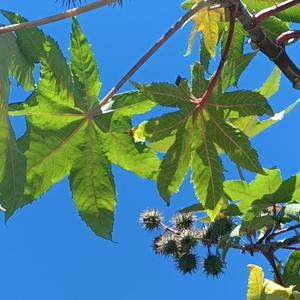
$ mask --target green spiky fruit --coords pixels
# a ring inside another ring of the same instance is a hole
[[[158,210],[154,209],[149,209],[151,210],[147,210],[142,213],[141,214],[139,219],[141,223],[142,223],[145,229],[149,230],[153,230],[159,228],[160,225],[163,220],[163,218]]]
[[[222,273],[225,266],[225,265],[222,259],[217,255],[213,255],[209,254],[205,259],[203,265],[204,270],[207,275],[208,276],[217,277]]]
[[[179,237],[179,241],[180,249],[182,252],[190,252],[198,243],[198,235],[196,231],[190,230],[183,230],[180,235]]]
[[[158,237],[156,241],[154,242],[155,244],[155,252],[159,253],[157,254],[177,256],[177,254],[179,250],[176,237],[173,235],[163,235],[159,237]]]
[[[217,219],[211,224],[211,228],[213,232],[214,232],[216,236],[223,236],[232,230],[234,225],[233,221],[229,218],[223,217]]]
[[[176,228],[179,230],[190,229],[193,225],[196,220],[196,218],[194,214],[192,213],[178,213],[173,217],[172,222],[175,228]]]
[[[186,274],[190,274],[196,271],[198,266],[198,260],[195,254],[191,253],[185,253],[184,255],[183,253],[180,257],[176,258],[176,264],[177,268],[181,273]]]

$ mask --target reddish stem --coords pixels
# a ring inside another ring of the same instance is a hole
[[[197,99],[197,110],[199,111],[203,109],[206,103],[210,96],[213,92],[216,86],[217,82],[220,77],[225,64],[227,60],[230,49],[232,44],[235,26],[236,5],[229,7],[230,15],[230,19],[229,30],[227,39],[225,47],[218,67],[216,72],[213,77],[207,89],[201,98]]]
[[[162,45],[164,45],[167,40],[175,33],[187,22],[199,11],[203,8],[209,6],[208,2],[204,1],[197,4],[191,9],[179,20],[172,26],[158,42],[154,44],[152,48],[138,60],[138,61],[120,80],[105,96],[102,100],[91,112],[92,115],[94,115],[106,104],[137,71],[143,66]]]
[[[296,38],[300,38],[300,31],[298,30],[294,31],[288,31],[283,33],[277,37],[276,42],[277,44],[282,45],[286,44],[289,40]]]
[[[253,19],[256,25],[261,23],[262,22],[266,19],[282,11],[294,6],[298,4],[300,4],[300,0],[288,0],[281,3],[275,5],[271,7],[264,9],[256,14]]]

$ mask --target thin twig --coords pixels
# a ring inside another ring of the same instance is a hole
[[[33,28],[39,26],[56,22],[62,20],[88,12],[96,9],[102,7],[113,4],[118,2],[118,0],[101,0],[93,3],[89,4],[79,7],[71,9],[68,10],[63,13],[31,21],[0,27],[0,34],[19,31],[21,30]]]
[[[232,44],[235,26],[236,5],[229,7],[230,15],[229,31],[225,47],[219,65],[215,74],[214,74],[212,79],[208,87],[201,98],[197,99],[198,104],[197,105],[197,109],[201,111],[204,107],[207,101],[214,90],[216,86],[218,79],[219,79],[225,64],[227,60],[230,49]]]
[[[296,251],[300,251],[300,248],[287,246],[288,247],[282,247],[282,249],[284,249]]]
[[[271,7],[264,9],[257,13],[254,17],[254,21],[256,25],[259,24],[268,18],[282,11],[294,6],[298,4],[300,4],[300,0],[288,0],[281,3],[279,3]]]
[[[138,61],[121,79],[105,96],[102,100],[90,113],[93,115],[99,111],[121,88],[140,68],[144,65],[161,46],[175,33],[187,22],[200,10],[205,7],[209,6],[210,2],[206,0],[197,4],[190,10],[179,20],[167,31],[159,41],[155,43],[151,49],[144,55]]]
[[[288,227],[289,228],[285,228],[281,230],[277,231],[270,235],[268,239],[270,240],[277,236],[281,234],[284,234],[288,232],[293,231],[299,228],[300,228],[300,224],[296,224],[296,225]]]

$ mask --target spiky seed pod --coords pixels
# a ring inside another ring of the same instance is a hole
[[[208,276],[217,277],[223,272],[225,265],[224,261],[217,255],[213,255],[209,254],[205,259],[203,263],[203,267],[205,272],[207,275]]]
[[[180,250],[183,252],[190,252],[198,243],[199,242],[198,237],[198,233],[195,231],[187,229],[182,231],[179,237],[179,242]]]
[[[206,226],[202,231],[202,237],[201,241],[203,245],[209,247],[218,243],[218,237],[213,230],[211,226]]]
[[[160,235],[156,236],[153,240],[152,244],[152,248],[155,253],[156,254],[160,255],[163,254],[159,251],[158,246],[159,248],[159,242],[162,237],[162,235]]]
[[[177,240],[175,236],[176,235],[169,235],[163,234],[165,235],[161,235],[160,238],[157,239],[155,243],[155,248],[157,253],[168,256],[171,255],[176,257],[179,249],[178,247]]]
[[[140,218],[139,219],[140,223],[142,223],[145,229],[149,230],[153,230],[159,228],[160,225],[163,220],[163,218],[158,210],[154,209],[149,209],[140,214]]]
[[[212,230],[215,234],[215,235],[219,237],[224,235],[232,230],[234,225],[232,219],[226,217],[222,217],[215,220],[211,225]]]
[[[190,273],[190,274],[196,271],[198,266],[198,259],[196,255],[192,253],[186,253],[176,258],[176,264],[177,268],[181,273],[186,274]]]
[[[179,213],[175,215],[172,220],[173,226],[179,230],[190,229],[193,225],[196,220],[197,220],[195,215],[192,213]]]

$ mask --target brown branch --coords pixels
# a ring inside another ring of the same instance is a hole
[[[242,2],[243,1],[238,0],[237,5],[237,12],[236,16],[244,28],[247,32],[252,41],[252,43],[256,45],[259,50],[263,53],[271,60],[275,63],[291,82],[295,89],[300,89],[300,71],[287,54],[284,48],[280,45],[275,42],[271,41],[266,35],[264,31],[260,26],[255,23],[255,17],[253,16]],[[213,0],[214,2],[225,5],[231,4],[233,0]]]
[[[276,278],[276,282],[281,285],[284,286],[284,284],[282,276],[277,266],[275,261],[274,254],[271,250],[270,252],[266,253],[262,253],[269,262],[272,267],[273,270]]]
[[[296,39],[300,38],[300,31],[298,30],[294,30],[296,31],[288,31],[283,33],[277,37],[276,42],[278,44],[282,46],[287,43],[292,39]]]
[[[298,4],[300,4],[300,0],[288,0],[283,2],[282,2],[275,5],[271,7],[264,9],[256,14],[254,17],[254,21],[256,25],[260,24],[262,22],[266,19],[282,11],[294,6]]]
[[[266,35],[262,28],[254,23],[252,15],[242,3],[239,4],[238,7],[237,17],[245,29],[248,33],[253,43],[256,44],[260,51],[266,55],[271,60],[276,64],[292,83],[294,88],[300,89],[300,71],[297,67],[289,57],[285,51],[284,47],[282,47],[269,39]]]
[[[149,51],[141,57],[138,61],[120,80],[105,96],[102,100],[90,113],[92,116],[96,114],[121,88],[140,68],[145,64],[160,47],[168,41],[171,36],[175,33],[187,22],[200,10],[205,7],[209,6],[210,2],[208,1],[204,1],[197,4],[190,10],[179,20],[167,31],[159,41],[155,43]]]
[[[282,229],[275,232],[270,235],[269,234],[268,240],[270,240],[277,236],[281,234],[284,234],[288,232],[293,231],[300,228],[300,224],[296,224],[298,225],[291,226],[287,228]]]
[[[232,44],[235,26],[236,5],[233,5],[229,7],[230,14],[229,29],[228,35],[225,47],[219,65],[215,74],[210,82],[208,87],[201,98],[196,100],[197,104],[197,109],[198,111],[204,108],[205,105],[210,96],[213,92],[216,86],[217,82],[220,77],[225,64],[227,60],[230,49]]]
[[[118,2],[118,0],[102,0],[89,4],[79,7],[71,9],[68,10],[63,13],[31,21],[15,24],[0,27],[0,34],[19,31],[24,29],[28,29],[47,24],[53,23],[62,20],[88,12],[96,9],[102,7],[113,4]]]

